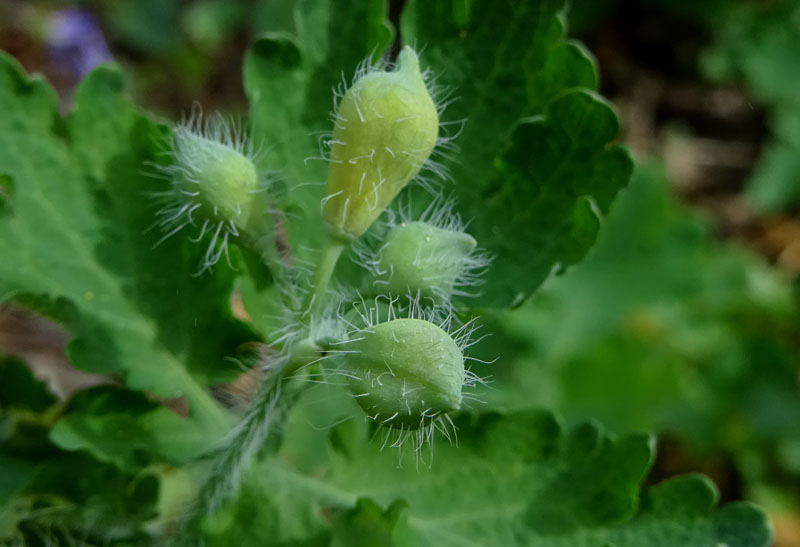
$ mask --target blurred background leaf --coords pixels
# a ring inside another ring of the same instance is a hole
[[[712,472],[731,489],[731,495],[753,494],[762,481],[785,488],[792,498],[798,495],[797,461],[779,456],[790,453],[800,438],[800,398],[797,393],[798,310],[793,285],[747,250],[735,245],[721,246],[713,241],[707,221],[677,206],[667,193],[666,181],[658,166],[643,166],[612,208],[598,242],[584,262],[562,276],[551,278],[528,305],[496,319],[491,328],[495,334],[481,345],[479,356],[500,356],[493,366],[480,368],[497,380],[480,397],[499,408],[543,406],[560,410],[570,421],[596,418],[616,432],[653,431],[678,442],[684,458],[695,461],[727,460],[737,470],[727,477],[725,466]]]

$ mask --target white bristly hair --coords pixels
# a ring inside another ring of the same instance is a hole
[[[396,375],[387,363],[387,370],[379,375],[348,366],[347,355],[354,352],[348,345],[363,338],[366,333],[371,332],[377,325],[400,318],[420,319],[431,322],[447,332],[462,353],[481,339],[475,340],[474,335],[478,328],[474,319],[459,324],[450,307],[443,307],[431,302],[425,303],[419,293],[402,298],[379,295],[370,300],[361,299],[351,303],[348,309],[339,309],[333,323],[338,324],[336,341],[326,343],[327,356],[336,358],[336,366],[326,364],[321,374],[310,381],[349,386],[348,379],[366,380],[372,386],[379,387],[382,374]],[[379,431],[384,430],[380,449],[388,447],[398,449],[402,458],[402,449],[409,443],[417,461],[425,462],[426,446],[429,457],[433,456],[433,442],[437,432],[451,443],[457,443],[457,429],[450,415],[439,411],[428,410],[421,413],[418,427],[391,427],[392,417],[380,419],[378,414],[364,418],[375,423]],[[475,388],[488,382],[466,367],[462,382],[462,389]],[[473,394],[462,394],[465,400],[477,401]],[[365,397],[368,393],[350,393],[353,398]],[[347,333],[341,336],[342,325]],[[474,359],[465,356],[465,361]],[[339,377],[338,383],[333,379]]]
[[[434,103],[439,121],[439,134],[432,152],[419,167],[419,171],[410,183],[417,185],[436,195],[440,190],[440,182],[451,180],[448,164],[457,163],[459,148],[455,142],[463,130],[466,119],[442,122],[442,118],[448,106],[460,99],[453,95],[453,89],[439,84],[431,69],[427,68],[422,73],[423,80]],[[373,53],[359,63],[349,84],[343,72],[340,82],[333,87],[333,109],[330,115],[330,119],[334,127],[343,128],[342,123],[346,121],[339,112],[339,104],[343,96],[363,77],[372,73],[393,70],[395,65],[385,56],[374,61]],[[333,144],[346,145],[346,143],[333,140],[333,131],[317,133],[318,155],[306,158],[304,162],[315,161],[323,161],[328,163],[341,160],[332,159],[330,151]],[[412,150],[393,150],[385,148],[390,155],[414,153]],[[321,204],[334,197],[334,195],[326,195]],[[371,159],[368,155],[366,158],[352,158],[349,160]],[[357,96],[355,102],[358,110],[359,100]]]
[[[384,219],[380,227],[354,243],[353,248],[356,263],[368,271],[373,278],[373,287],[378,289],[389,282],[387,278],[393,275],[393,271],[388,271],[381,266],[383,251],[387,244],[379,241],[376,232],[384,234],[397,227],[413,222],[421,222],[449,232],[465,232],[469,224],[455,210],[457,202],[453,196],[445,197],[438,193],[421,214],[415,218],[410,198],[400,199],[396,205],[385,212]],[[491,255],[480,248],[476,248],[461,260],[456,277],[453,282],[449,292],[442,294],[438,287],[434,290],[437,296],[436,305],[440,306],[449,302],[452,296],[473,297],[480,295],[476,290],[482,285],[486,272],[492,261]]]
[[[162,155],[167,157],[168,163],[147,162],[147,166],[152,170],[146,175],[168,181],[172,187],[168,190],[149,193],[160,207],[156,214],[156,220],[146,231],[157,228],[164,235],[153,245],[156,247],[172,236],[188,228],[197,228],[196,235],[189,240],[197,243],[209,235],[208,247],[201,260],[200,269],[195,275],[199,275],[210,269],[224,255],[229,265],[228,242],[240,236],[240,231],[230,218],[223,218],[218,209],[214,207],[211,215],[206,214],[204,218],[196,218],[204,204],[199,199],[200,192],[191,187],[199,183],[201,163],[208,161],[208,157],[219,157],[222,147],[240,154],[255,164],[261,152],[249,137],[246,124],[234,118],[228,118],[218,113],[204,117],[200,105],[194,104],[190,114],[177,124],[169,138],[165,140]],[[252,193],[266,192],[271,181],[268,173],[259,173],[259,185]],[[265,216],[276,211],[264,210]],[[204,146],[204,142],[211,144]]]

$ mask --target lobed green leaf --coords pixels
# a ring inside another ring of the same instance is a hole
[[[551,414],[534,410],[501,415],[493,413],[459,421],[458,447],[439,444],[431,466],[414,464],[412,455],[399,466],[392,449],[376,454],[378,441],[366,442],[371,432],[350,422],[333,430],[328,463],[306,475],[287,462],[271,458],[255,469],[238,504],[230,504],[206,531],[210,546],[234,540],[242,545],[260,545],[270,537],[274,545],[322,542],[331,532],[336,539],[350,534],[371,533],[382,538],[382,545],[406,546],[537,545],[547,546],[646,545],[654,547],[686,545],[715,547],[720,543],[752,547],[768,545],[771,533],[764,512],[748,504],[735,504],[714,510],[717,492],[708,479],[696,476],[676,478],[639,494],[640,485],[653,457],[652,442],[643,434],[612,438],[591,422],[565,432]],[[265,490],[272,494],[267,501],[256,494]]]
[[[460,212],[471,221],[470,232],[495,258],[477,303],[497,307],[520,304],[555,268],[561,269],[580,260],[593,242],[601,221],[617,191],[627,183],[633,165],[624,148],[609,145],[618,132],[618,122],[609,104],[591,92],[598,83],[592,60],[580,45],[564,39],[563,1],[478,1],[465,3],[454,0],[442,2],[410,1],[403,20],[403,39],[424,49],[422,58],[435,75],[437,85],[452,93],[454,99],[445,112],[444,119],[464,124],[455,142],[459,151],[436,159],[451,172],[452,185],[444,184],[443,190],[458,195]]]
[[[122,377],[129,388],[164,398],[184,398],[192,415],[186,419],[172,415],[173,429],[180,424],[205,431],[210,441],[225,431],[230,423],[228,416],[211,398],[206,386],[231,378],[236,369],[222,360],[226,354],[233,354],[237,344],[251,337],[249,330],[231,317],[229,297],[233,281],[231,271],[196,277],[200,248],[191,246],[186,236],[176,236],[155,247],[162,234],[150,229],[157,206],[149,195],[167,183],[147,175],[146,162],[155,160],[165,136],[165,129],[142,115],[126,97],[120,73],[114,67],[100,67],[87,76],[76,93],[74,110],[67,119],[59,116],[54,91],[38,77],[28,78],[13,59],[0,55],[0,109],[5,113],[0,120],[0,175],[14,184],[0,215],[0,301],[16,300],[63,322],[73,334],[67,352],[72,364],[88,371]],[[83,447],[91,448],[94,442],[86,440]]]

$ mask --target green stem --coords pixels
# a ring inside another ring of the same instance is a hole
[[[269,370],[253,400],[248,407],[243,418],[233,431],[227,443],[216,454],[212,463],[212,470],[207,481],[201,488],[198,494],[194,512],[184,524],[184,540],[190,540],[198,531],[196,527],[197,521],[205,515],[213,514],[222,502],[238,488],[243,475],[268,439],[275,435],[295,397],[299,394],[299,390],[291,390],[288,397],[283,394],[283,381],[298,370],[316,361],[321,355],[320,350],[311,338],[307,337],[294,343],[288,350],[288,355]],[[347,243],[343,241],[327,237],[313,279],[313,287],[305,302],[304,318],[312,317],[319,312],[336,265]]]
[[[219,452],[209,479],[198,497],[203,506],[201,513],[212,514],[229,493],[237,488],[239,478],[265,441],[273,425],[281,420],[283,413],[283,407],[280,403],[281,374],[270,372],[268,377],[264,380],[227,446]]]
[[[183,397],[189,407],[190,413],[196,421],[209,429],[208,433],[214,433],[220,436],[224,435],[229,429],[232,423],[231,417],[225,409],[218,404],[208,392],[203,388],[187,373],[183,383]]]
[[[214,514],[224,500],[237,490],[243,477],[265,443],[281,431],[283,422],[290,407],[300,392],[298,389],[284,388],[284,380],[298,370],[320,358],[320,351],[310,338],[306,338],[294,343],[289,350],[289,355],[274,365],[262,382],[256,395],[249,405],[243,417],[224,446],[217,451],[212,462],[209,477],[198,493],[195,506],[181,532],[180,545],[192,545],[199,531],[196,524],[204,516]]]
[[[317,314],[324,300],[325,295],[334,270],[340,256],[346,245],[343,241],[328,237],[326,240],[314,275],[312,290],[306,299],[304,317],[312,316]]]

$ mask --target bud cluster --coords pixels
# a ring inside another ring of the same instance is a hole
[[[274,281],[281,284],[285,324],[275,329],[276,344],[284,346],[285,356],[280,362],[286,376],[299,370],[322,366],[318,374],[340,373],[365,414],[395,438],[392,444],[398,446],[411,439],[418,451],[439,430],[449,438],[454,427],[449,415],[460,410],[464,399],[462,388],[480,380],[465,367],[464,353],[474,329],[471,320],[459,326],[453,296],[471,296],[489,262],[455,211],[455,201],[435,197],[422,215],[386,210],[399,193],[426,167],[435,173],[443,172],[429,158],[438,145],[451,151],[449,139],[439,136],[442,105],[437,106],[413,49],[405,46],[391,71],[370,67],[360,69],[351,87],[339,94],[329,146],[327,187],[321,210],[325,240],[312,277],[297,266],[272,271]],[[169,148],[170,163],[157,169],[170,181],[171,189],[159,195],[168,203],[158,214],[158,223],[168,237],[188,226],[199,226],[198,240],[211,233],[209,246],[202,263],[203,271],[216,263],[234,237],[242,246],[265,241],[275,247],[268,183],[256,168],[256,154],[242,127],[231,124],[218,115],[204,119],[196,110],[188,120],[174,129]],[[355,295],[355,287],[329,291],[328,286],[342,251],[351,244],[370,278],[368,291],[376,306],[366,311],[364,294]],[[363,310],[355,317],[330,313],[361,301]],[[388,220],[364,235],[385,211]],[[339,364],[333,369],[322,362],[334,357]],[[339,324],[329,329],[319,327],[332,322]]]

